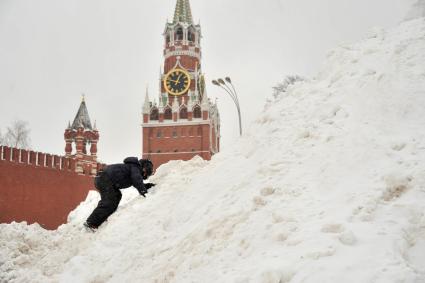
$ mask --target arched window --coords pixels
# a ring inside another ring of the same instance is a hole
[[[182,119],[186,119],[188,118],[187,109],[184,105],[180,110],[180,115],[179,115],[180,117],[178,118]]]
[[[157,138],[161,138],[162,137],[162,133],[161,130],[158,130],[157,132],[157,136],[156,134]]]
[[[189,30],[188,35],[188,41],[193,42],[195,42],[195,32],[194,34],[193,30]]]
[[[199,105],[196,105],[193,110],[193,117],[196,118],[201,118],[202,116],[201,109]]]
[[[167,120],[172,120],[172,111],[170,107],[166,107],[168,108],[165,108],[164,113],[164,119]]]
[[[157,120],[159,119],[159,115],[158,108],[154,107],[151,111],[150,118],[150,120]]]
[[[197,136],[201,136],[202,132],[201,127],[198,127],[197,132]]]
[[[183,40],[183,28],[179,27],[180,28],[177,28],[175,36],[175,39],[179,41],[179,40]]]
[[[193,137],[193,128],[190,128],[189,132],[189,136]]]
[[[172,134],[173,138],[177,138],[178,134],[177,133],[177,129],[173,129],[173,133]]]

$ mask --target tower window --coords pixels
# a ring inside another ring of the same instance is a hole
[[[156,134],[157,138],[161,138],[162,137],[162,133],[161,130],[158,130],[157,132],[157,136]]]
[[[176,31],[176,32],[175,36],[176,40],[183,40],[183,30],[180,26]]]
[[[150,120],[158,120],[159,118],[159,113],[157,108],[153,108],[150,115]]]
[[[195,42],[195,33],[194,35],[193,31],[189,31],[188,36],[188,40],[191,42]]]
[[[167,107],[164,112],[164,119],[167,120],[172,120],[172,112],[171,108]]]
[[[172,134],[173,136],[173,138],[177,138],[177,131],[178,130],[174,129]]]
[[[186,107],[182,107],[180,111],[180,119],[186,119],[188,118],[187,109]]]
[[[201,113],[201,107],[200,109],[199,105],[196,105],[193,110],[193,114],[194,118],[201,118],[202,114]]]

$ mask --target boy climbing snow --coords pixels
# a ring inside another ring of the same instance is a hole
[[[115,212],[120,202],[122,195],[119,189],[124,189],[133,186],[138,190],[141,195],[145,197],[145,195],[151,187],[156,185],[152,183],[143,183],[153,172],[153,165],[151,161],[146,159],[141,159],[139,160],[135,157],[127,157],[123,163],[109,165],[95,177],[94,182],[95,187],[100,193],[101,199],[97,206],[88,218],[84,225],[88,230],[95,231],[109,216]]]

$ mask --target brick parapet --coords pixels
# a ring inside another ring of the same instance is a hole
[[[0,146],[0,162],[7,162],[17,164],[24,166],[39,168],[46,168],[54,170],[75,172],[76,166],[76,160],[71,157],[48,154],[49,153],[36,152],[29,150],[8,147],[8,146]],[[91,168],[87,168],[84,175],[91,175]]]

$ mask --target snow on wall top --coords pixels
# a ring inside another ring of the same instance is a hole
[[[326,66],[314,80],[297,82],[266,105],[263,113],[234,147],[225,149],[208,163],[198,158],[188,162],[174,161],[161,166],[150,180],[159,184],[144,200],[132,189],[124,190],[123,200],[118,210],[96,234],[86,234],[80,227],[98,201],[98,194],[94,192],[69,217],[69,223],[52,232],[47,232],[34,225],[16,224],[0,225],[0,281],[35,282],[330,282],[425,282],[425,130],[425,18],[404,23],[389,31],[375,29],[362,41],[356,44],[340,46],[329,54]]]

